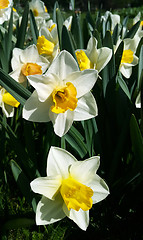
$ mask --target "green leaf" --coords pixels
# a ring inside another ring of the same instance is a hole
[[[62,49],[62,35],[63,21],[64,23],[63,17],[59,8],[57,8],[56,11],[56,20],[58,33],[59,43],[60,49]]]
[[[59,7],[59,5],[57,1],[56,1],[54,5],[53,12],[53,22],[57,23],[55,22],[57,21],[56,18],[56,9],[60,8]]]
[[[39,34],[37,26],[34,15],[33,14],[32,10],[30,10],[30,26],[33,39],[33,42],[36,46],[37,42],[37,41]]]
[[[113,43],[115,46],[119,37],[119,25],[117,24],[114,29],[112,36],[113,40]]]
[[[30,186],[30,182],[18,164],[13,160],[11,160],[10,163],[11,164],[11,168],[14,178],[18,185],[22,193],[25,197],[27,201],[31,204],[32,204],[34,212],[35,210],[36,212],[36,207],[35,209],[36,203],[36,199],[34,199],[34,195],[32,191],[31,190]]]
[[[76,129],[73,125],[65,136],[65,140],[75,149],[82,159],[86,154],[87,152],[86,144],[83,141],[83,137],[77,129]]]
[[[121,43],[119,45],[115,54],[115,61],[116,75],[119,69],[122,57],[124,44],[122,40]]]
[[[5,35],[5,40],[4,38],[6,45],[6,50],[8,62],[9,63],[11,53],[12,47],[12,40],[13,26],[13,11],[11,11],[11,16],[9,22],[8,30]]]
[[[73,35],[74,39],[76,43],[76,48],[81,49],[85,48],[84,47],[83,43],[83,39],[81,27],[80,16],[77,14],[76,13],[73,17],[71,29],[71,31]]]
[[[117,81],[124,92],[131,101],[131,99],[130,93],[128,87],[126,83],[123,79],[121,75],[117,77]]]
[[[36,172],[37,172],[35,164],[29,157],[28,153],[26,151],[25,146],[20,140],[9,125],[5,123],[5,125],[2,121],[1,123],[5,130],[8,135],[8,139],[9,147],[14,151],[17,156],[18,160],[21,161],[21,165],[22,164],[25,171],[29,177],[33,177],[36,176]]]
[[[139,58],[138,69],[138,77],[137,88],[140,89],[141,87],[143,76],[143,47],[142,45],[140,52]]]
[[[130,122],[130,133],[132,145],[132,149],[134,153],[136,161],[137,166],[138,164],[139,170],[143,175],[143,139],[139,126],[135,117],[136,116],[132,114]]]
[[[127,38],[131,38],[132,39],[135,35],[140,25],[140,21],[139,21],[134,25],[133,26],[126,34],[124,38],[124,39]]]
[[[27,29],[28,19],[29,8],[29,4],[27,3],[23,13],[22,18],[21,24],[19,28],[17,39],[16,45],[15,47],[23,49],[25,40],[26,33]]]
[[[1,69],[0,70],[0,85],[6,89],[13,97],[23,105],[24,105],[26,100],[31,96],[31,92],[29,91],[17,82],[7,74]]]
[[[87,147],[89,154],[90,158],[92,156],[92,152],[93,138],[93,131],[92,120],[87,120],[83,122],[83,126],[84,128],[86,141]]]
[[[88,11],[86,15],[86,19],[88,23],[92,28],[92,32],[95,28],[95,21],[94,21],[92,16],[90,12]]]
[[[75,9],[75,0],[70,0],[71,8],[72,6],[72,11],[76,10]]]
[[[75,51],[72,40],[70,34],[67,29],[66,26],[63,26],[62,33],[62,50],[66,50],[71,53],[71,54],[75,59],[77,61],[75,53]]]

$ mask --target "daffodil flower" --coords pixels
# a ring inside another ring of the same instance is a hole
[[[57,24],[51,19],[49,20],[43,24],[43,25],[39,30],[39,36],[37,40],[37,46],[39,54],[45,56],[51,63],[53,60],[58,54],[60,50],[59,47],[59,41],[58,37]],[[70,16],[64,21],[63,25],[65,25],[66,26],[68,30],[70,30],[72,21],[72,16]]]
[[[96,174],[99,167],[100,161],[100,156],[95,156],[90,158],[83,161],[79,161],[71,154],[65,150],[55,147],[51,147],[47,160],[47,177],[40,177],[36,179],[31,182],[31,187],[34,192],[43,195],[37,206],[36,213],[36,225],[44,225],[53,223],[62,219],[66,216],[75,222],[82,230],[86,230],[89,224],[89,209],[91,209],[93,204],[97,203],[101,201],[106,198],[109,193],[109,189],[107,185],[103,179]]]
[[[37,18],[41,18],[45,20],[49,19],[50,17],[50,16],[45,5],[43,1],[39,0],[31,0],[33,1],[29,2],[29,5],[30,11],[31,9],[35,17],[35,19]]]
[[[0,3],[0,24],[3,24],[4,22],[9,20],[10,18],[11,12],[11,8],[13,4],[13,0],[1,0]]]
[[[79,66],[81,71],[87,69],[95,69],[99,72],[105,67],[110,60],[112,56],[112,50],[106,47],[104,47],[97,49],[97,39],[92,36],[89,40],[86,50],[76,50],[76,55]]]
[[[1,107],[3,112],[6,116],[7,117],[13,117],[14,115],[14,107],[16,107],[17,108],[20,104],[11,94],[7,92],[4,88],[0,87],[0,107]]]
[[[27,76],[32,75],[38,74],[43,74],[47,69],[49,65],[49,61],[45,58],[44,57],[39,55],[36,45],[30,45],[25,49],[23,50],[18,48],[14,48],[13,51],[13,56],[11,62],[11,64],[13,72],[12,71],[9,75],[13,78],[18,82],[26,86],[27,82]]]
[[[133,39],[127,38],[123,40],[124,44],[122,56],[120,65],[119,69],[121,73],[122,73],[124,77],[129,78],[130,78],[130,77],[132,73],[132,67],[138,64],[138,58],[135,54],[138,44],[138,40],[137,42],[136,35]],[[114,51],[115,53],[119,45],[122,40],[120,38],[117,42],[116,46],[114,46]]]
[[[39,31],[39,35],[40,35],[37,40],[37,46],[39,54],[44,56],[45,57],[51,62],[52,62],[54,58],[58,55],[59,51],[59,43],[58,39],[57,24],[52,21],[54,20],[49,20],[46,24],[45,26],[41,27]]]
[[[140,25],[135,35],[136,37],[136,42],[138,42],[138,44],[143,36],[143,19],[141,19],[141,12],[139,12],[135,17],[133,20],[133,25],[137,23],[139,21],[140,21]]]
[[[114,29],[117,24],[120,24],[120,15],[116,14],[112,14],[110,11],[106,11],[104,15],[105,16],[101,16],[101,20],[105,22],[107,21],[110,16],[111,22],[111,26],[110,27],[112,28],[108,29],[108,30],[112,31],[110,32],[113,33]]]
[[[77,63],[70,53],[66,51],[62,51],[52,63],[49,68],[47,72],[43,75],[39,75],[29,76],[28,79],[30,83],[35,89],[35,90],[30,97],[26,102],[23,109],[23,118],[24,118],[30,121],[41,122],[45,122],[52,121],[54,128],[55,133],[60,137],[64,135],[69,129],[74,121],[78,121],[85,120],[95,117],[97,114],[97,105],[95,99],[90,91],[93,87],[98,77],[98,74],[96,70],[89,70],[79,71]]]

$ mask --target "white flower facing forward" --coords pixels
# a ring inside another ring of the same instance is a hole
[[[99,72],[105,67],[110,60],[112,56],[112,50],[106,47],[104,47],[97,49],[97,40],[92,36],[89,40],[86,50],[77,50],[76,53],[77,60],[81,71],[85,69],[95,69]]]
[[[13,0],[0,0],[0,24],[3,24],[4,22],[9,20],[10,19],[11,9],[13,2]]]
[[[132,73],[132,67],[138,64],[138,58],[135,54],[138,44],[137,36],[136,35],[133,39],[127,38],[123,40],[124,43],[123,52],[119,69],[123,76],[127,78],[131,78],[130,77]],[[117,42],[116,46],[114,46],[114,51],[115,53],[117,49],[122,40],[120,38]]]
[[[86,230],[89,224],[89,209],[91,209],[93,204],[97,203],[101,201],[106,198],[109,193],[108,187],[102,178],[99,177],[96,173],[100,163],[100,159],[98,155],[90,158],[83,161],[78,161],[75,157],[65,150],[55,147],[51,147],[47,160],[47,177],[40,177],[36,179],[31,182],[31,187],[34,192],[43,195],[40,201],[37,206],[36,215],[36,225],[44,225],[53,223],[62,219],[67,216],[77,224],[81,229]]]
[[[49,65],[49,63],[47,59],[39,55],[36,45],[30,45],[25,49],[23,50],[18,48],[14,48],[13,51],[13,56],[11,62],[13,73],[12,71],[9,75],[13,78],[18,82],[26,86],[27,76],[32,75],[38,74],[43,74],[47,69]]]
[[[30,121],[41,122],[45,122],[52,121],[54,128],[55,133],[60,137],[64,135],[69,129],[74,121],[78,121],[85,120],[95,117],[97,114],[97,105],[95,99],[90,91],[93,87],[98,77],[98,74],[96,70],[91,70],[79,71],[77,63],[70,53],[66,51],[62,51],[54,61],[53,61],[48,70],[45,74],[41,76],[39,75],[29,76],[28,79],[30,83],[36,90],[32,94],[25,104],[23,110],[23,118],[24,118]]]
[[[11,94],[7,92],[4,88],[0,87],[0,107],[2,108],[2,112],[7,116],[5,117],[13,117],[14,115],[14,107],[16,107],[17,108],[20,104]]]

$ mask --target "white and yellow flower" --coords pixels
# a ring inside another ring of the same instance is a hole
[[[13,72],[12,71],[9,75],[13,78],[18,82],[26,86],[27,82],[27,76],[32,75],[38,74],[39,75],[44,73],[47,69],[49,65],[49,63],[47,59],[39,55],[36,45],[30,45],[25,49],[23,50],[18,48],[14,48],[13,51],[13,56],[11,62],[11,64]]]
[[[2,108],[2,112],[7,116],[5,117],[13,117],[14,115],[14,107],[16,107],[17,108],[20,104],[11,94],[7,92],[4,88],[0,87],[0,107]]]
[[[43,1],[39,0],[31,0],[33,1],[29,2],[29,9],[32,10],[33,13],[35,17],[35,19],[41,18],[45,20],[49,19],[50,17],[50,16],[45,5]]]
[[[138,44],[138,42],[136,38],[136,35],[133,39],[127,38],[123,40],[124,43],[123,52],[119,69],[121,73],[122,73],[124,77],[129,78],[130,78],[130,77],[132,73],[132,67],[138,64],[138,58],[135,54]],[[117,42],[116,46],[114,46],[114,51],[115,53],[117,49],[122,40],[120,38]]]
[[[51,62],[52,62],[54,58],[58,55],[59,51],[59,43],[58,39],[57,24],[52,21],[54,20],[49,20],[46,24],[46,25],[40,28],[39,33],[40,35],[37,40],[37,46],[39,54],[44,56],[45,57]]]
[[[31,85],[36,89],[30,97],[26,102],[23,111],[23,118],[24,118],[30,121],[41,122],[45,122],[52,121],[54,128],[55,133],[60,137],[64,135],[69,129],[74,121],[78,121],[85,120],[95,117],[97,114],[97,105],[95,100],[93,96],[90,91],[93,87],[98,77],[98,74],[96,70],[91,70],[79,71],[77,63],[70,53],[66,51],[62,51],[54,61],[53,61],[48,70],[45,74],[41,76],[39,75],[29,76],[28,79]]]
[[[43,195],[37,206],[36,213],[36,225],[44,225],[53,223],[62,219],[66,216],[75,222],[82,230],[86,230],[89,224],[89,209],[91,209],[93,204],[97,203],[101,201],[106,198],[109,193],[109,189],[107,185],[103,179],[96,174],[99,167],[100,161],[100,156],[95,156],[90,158],[83,161],[79,161],[71,154],[65,150],[55,147],[51,147],[47,160],[47,177],[40,177],[36,179],[31,182],[31,187],[34,192]]]
[[[106,47],[103,47],[98,49],[97,46],[97,39],[92,36],[89,40],[86,50],[76,50],[76,55],[79,66],[81,71],[87,69],[95,69],[99,72],[105,67],[110,60],[112,56],[112,50]]]
[[[13,0],[1,0],[0,3],[0,24],[3,24],[4,22],[9,20],[10,18],[11,12],[11,8],[13,4]]]

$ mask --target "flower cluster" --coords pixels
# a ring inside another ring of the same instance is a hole
[[[128,30],[121,26],[120,20],[120,16],[107,11],[100,19],[100,25],[102,25],[102,31],[99,35],[96,35],[92,25],[88,24],[88,30],[89,37],[86,44],[77,44],[72,34],[74,24],[72,15],[58,24],[58,20],[51,19],[45,4],[40,0],[32,0],[29,4],[30,13],[33,12],[34,23],[36,28],[34,37],[28,35],[30,31],[31,20],[28,15],[28,23],[26,27],[28,36],[24,43],[23,49],[17,46],[16,35],[16,27],[23,23],[20,16],[13,7],[13,0],[2,0],[0,3],[0,24],[2,27],[3,33],[8,32],[8,22],[13,15],[13,20],[12,49],[10,54],[8,53],[10,65],[8,75],[21,87],[26,91],[28,89],[31,95],[25,102],[22,108],[22,118],[28,121],[43,123],[52,121],[54,132],[57,136],[61,137],[65,136],[76,121],[82,121],[92,119],[98,116],[99,108],[97,100],[94,91],[96,84],[102,85],[106,83],[102,79],[106,74],[108,68],[118,68],[116,72],[112,77],[115,82],[122,78],[122,88],[130,86],[130,79],[134,70],[134,67],[138,65],[139,61],[138,47],[143,36],[142,20],[137,30],[133,32],[131,38]],[[72,154],[61,148],[52,146],[49,151],[47,162],[47,176],[37,178],[31,182],[31,188],[34,192],[43,195],[37,206],[36,215],[36,224],[41,225],[50,224],[60,220],[67,216],[77,224],[81,229],[86,230],[89,223],[89,211],[92,207],[92,205],[106,198],[109,193],[109,188],[103,179],[97,175],[100,159],[98,155],[79,162]],[[0,86],[0,106],[4,115],[8,118],[15,115],[14,109],[19,107],[20,103],[17,99],[17,95],[12,95],[2,86]],[[141,91],[139,87],[137,94],[134,97],[134,103],[136,108],[141,108]],[[69,40],[69,46],[64,47],[64,28]],[[134,27],[141,18],[140,12],[133,20]],[[106,46],[107,35],[114,41]],[[61,25],[62,33],[60,33],[60,23]],[[36,42],[33,40],[36,35]],[[113,38],[117,32],[119,33]],[[8,85],[9,89],[12,86]],[[111,60],[113,64],[111,67]],[[0,63],[2,68],[4,66]],[[106,31],[103,30],[107,27]],[[116,58],[119,57],[120,61]]]

